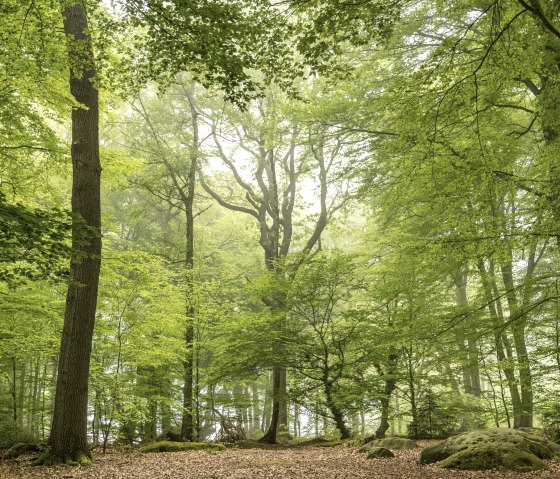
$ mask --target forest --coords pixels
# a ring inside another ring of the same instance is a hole
[[[537,471],[526,477],[555,478],[560,470],[560,5],[556,0],[4,0],[0,6],[0,477],[207,478],[479,477],[442,469]],[[125,474],[113,463],[124,460]]]

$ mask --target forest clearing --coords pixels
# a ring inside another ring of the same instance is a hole
[[[0,0],[0,477],[174,477],[427,477],[559,477],[560,443],[560,0]]]

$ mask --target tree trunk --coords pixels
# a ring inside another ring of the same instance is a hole
[[[73,170],[72,197],[72,210],[74,217],[72,227],[72,257],[60,353],[53,419],[50,440],[50,458],[43,462],[58,461],[88,462],[91,457],[87,441],[88,380],[101,258],[100,167],[98,127],[98,92],[93,83],[96,74],[91,39],[89,35],[87,13],[83,3],[75,0],[61,0],[70,67],[70,91],[75,100],[85,107],[74,107],[72,111],[72,144],[71,151]]]
[[[270,424],[272,407],[272,376],[271,374],[266,383],[264,400],[263,403],[263,408],[261,428],[263,431],[268,429]]]
[[[375,436],[380,439],[385,437],[385,433],[389,428],[389,423],[390,403],[392,394],[396,388],[397,383],[395,373],[396,375],[396,369],[398,358],[397,354],[394,350],[389,353],[388,358],[384,389],[382,398],[380,399],[381,411],[381,415],[380,424],[375,433]],[[382,375],[381,365],[376,367],[380,375]]]
[[[480,375],[478,360],[478,349],[475,337],[477,332],[472,330],[472,326],[464,325],[461,331],[462,336],[459,340],[459,347],[461,354],[461,363],[464,389],[467,394],[471,394],[477,397],[481,396]],[[458,273],[454,275],[454,281],[456,288],[456,303],[458,308],[465,311],[468,307],[468,302],[466,286],[468,278],[464,271],[465,267],[463,265]]]
[[[340,433],[341,439],[347,439],[351,437],[350,431],[347,426],[345,422],[343,412],[338,407],[334,401],[332,397],[332,392],[330,391],[330,387],[325,387],[326,402],[327,406],[333,417],[336,426]]]
[[[194,437],[193,416],[193,385],[194,351],[194,323],[196,311],[194,305],[194,216],[193,206],[194,202],[196,173],[198,160],[198,144],[199,140],[198,127],[198,114],[191,96],[187,92],[187,97],[190,104],[193,129],[193,142],[191,150],[189,170],[186,180],[187,191],[179,189],[183,205],[185,209],[186,233],[185,239],[186,245],[185,261],[186,275],[186,314],[185,347],[183,399],[183,410],[181,432],[182,440],[192,441]]]
[[[510,312],[510,318],[514,318],[511,327],[513,335],[513,341],[517,357],[519,373],[521,397],[521,415],[515,427],[533,427],[533,402],[532,377],[525,335],[526,319],[524,316],[518,317],[519,311],[513,279],[513,272],[511,259],[502,264],[502,277],[506,291],[506,297]]]
[[[251,383],[250,387],[251,391],[252,399],[252,405],[253,409],[252,418],[253,422],[252,423],[252,432],[257,432],[260,428],[260,421],[259,402],[258,387],[257,383]]]
[[[281,406],[280,402],[282,373],[280,372],[283,368],[279,365],[274,365],[272,373],[272,392],[271,396],[272,400],[272,412],[270,420],[270,424],[266,433],[259,441],[269,443],[276,443],[279,423],[280,411]]]
[[[494,339],[498,364],[504,373],[508,386],[511,398],[514,418],[514,427],[520,427],[519,423],[521,415],[521,399],[514,370],[504,351],[504,338],[501,332],[503,329],[503,322],[496,301],[493,297],[493,292],[492,283],[488,276],[484,262],[481,258],[478,262],[478,267],[481,278],[483,288],[486,302],[487,302],[493,329],[494,329]],[[493,273],[492,268],[490,273]]]

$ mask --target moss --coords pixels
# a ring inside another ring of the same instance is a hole
[[[454,454],[439,463],[438,466],[445,468],[467,470],[498,470],[502,472],[526,472],[547,469],[548,467],[543,461],[533,454],[527,451],[508,447],[507,445],[499,444],[482,444],[470,447]]]
[[[79,454],[72,458],[67,458],[65,462],[67,465],[74,466],[91,466],[92,464],[92,460],[91,456],[84,454]]]
[[[366,457],[371,458],[390,457],[394,457],[394,455],[392,451],[386,448],[373,446],[369,450]]]
[[[65,464],[71,466],[91,466],[93,461],[90,453],[77,453],[71,456],[65,457],[60,457],[52,453],[51,449],[46,449],[40,457],[31,463],[32,466],[51,466],[59,464]]]
[[[176,452],[196,450],[201,450],[209,452],[215,452],[225,450],[225,446],[220,443],[187,442],[158,441],[144,446],[138,450],[143,453],[162,452]]]
[[[386,448],[392,450],[409,450],[417,448],[418,446],[415,441],[406,438],[394,437],[387,438],[381,439],[376,439],[366,444],[361,447],[365,447],[370,446],[365,450],[367,450],[373,446]]]
[[[520,430],[497,428],[487,430],[473,431],[453,437],[422,450],[420,460],[422,464],[437,463],[442,467],[448,468],[482,470],[497,469],[503,471],[516,471],[520,472],[545,469],[547,465],[541,460],[560,458],[560,447],[547,439]]]
[[[560,458],[560,447],[545,438],[536,436],[520,430],[501,428],[473,431],[449,438],[441,442],[422,450],[420,460],[421,464],[427,464],[441,461],[460,451],[480,445],[502,445],[509,449],[515,449],[528,452],[541,459],[549,459]]]

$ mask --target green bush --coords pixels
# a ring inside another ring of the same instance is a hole
[[[140,448],[139,451],[143,453],[164,452],[176,452],[197,450],[201,450],[209,452],[213,452],[225,450],[225,446],[220,443],[192,442],[182,442],[161,441],[157,442],[151,443]]]

